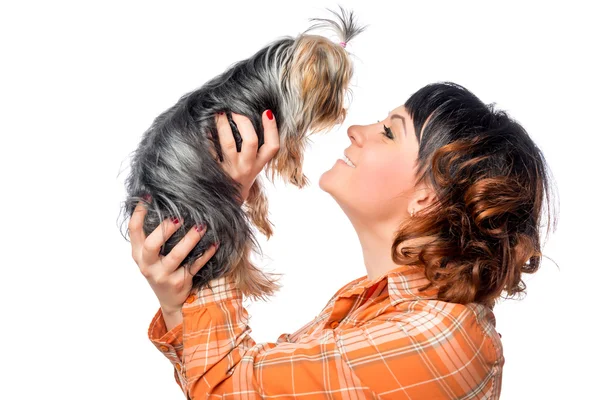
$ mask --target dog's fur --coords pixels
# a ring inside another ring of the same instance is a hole
[[[215,123],[215,113],[226,112],[240,152],[242,139],[231,117],[231,112],[244,115],[251,120],[259,138],[259,147],[265,142],[261,116],[265,109],[271,109],[276,117],[281,149],[265,167],[272,180],[277,172],[286,182],[302,187],[308,182],[302,171],[303,155],[308,134],[328,130],[345,119],[344,100],[353,71],[352,64],[345,47],[322,36],[306,33],[318,27],[334,29],[342,42],[348,42],[366,28],[356,25],[352,12],[347,13],[341,8],[341,15],[332,11],[340,21],[312,18],[317,22],[296,38],[285,37],[273,42],[248,59],[239,62],[198,89],[183,96],[178,102],[155,119],[132,156],[131,173],[126,180],[127,198],[122,208],[129,218],[138,202],[143,201],[148,209],[143,226],[144,233],[149,236],[166,217],[175,216],[182,222],[181,227],[167,240],[159,254],[166,255],[195,224],[204,222],[209,227],[203,237],[180,265],[188,267],[216,241],[221,242],[218,251],[193,278],[193,288],[202,288],[212,279],[231,274],[244,295],[261,300],[271,295],[281,287],[272,274],[265,274],[250,262],[251,251],[259,252],[260,248],[252,231],[250,221],[269,238],[273,232],[268,216],[268,205],[259,176],[251,188],[244,207],[239,206],[240,186],[219,166],[223,159]],[[152,195],[149,202],[143,199],[144,194]]]

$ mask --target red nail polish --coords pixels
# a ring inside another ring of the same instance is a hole
[[[220,246],[220,242],[218,240],[215,244],[215,251],[218,250],[219,246]]]
[[[269,120],[273,120],[273,114],[271,110],[267,110],[267,116]]]
[[[151,198],[151,195],[150,194],[147,194],[143,195],[143,198],[144,200],[149,202]]]
[[[175,224],[178,224],[179,220],[175,217],[171,217],[171,221]]]

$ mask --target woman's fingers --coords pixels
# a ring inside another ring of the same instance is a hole
[[[204,224],[201,230],[197,232],[196,227],[191,228],[188,232],[171,250],[162,260],[162,263],[165,267],[165,272],[170,273],[174,272],[197,244],[204,235],[206,231],[206,227]]]
[[[160,258],[159,254],[161,248],[164,244],[173,234],[176,231],[181,227],[182,222],[176,219],[168,218],[163,220],[145,240],[141,250],[141,259],[143,266],[149,266],[155,264]]]
[[[194,262],[190,268],[190,272],[188,274],[187,268],[179,268],[174,274],[183,274],[183,278],[181,275],[177,276],[177,280],[181,279],[183,283],[183,287],[190,288],[193,286],[193,278],[198,272],[201,268],[205,266],[212,256],[216,253],[217,247],[213,244]]]
[[[241,154],[239,156],[239,166],[251,170],[256,162],[258,145],[258,137],[250,119],[243,115],[232,113],[232,117],[242,138]]]
[[[240,194],[242,203],[246,200],[258,174],[262,171],[267,162],[272,159],[279,149],[279,136],[275,119],[271,111],[267,110],[262,116],[262,120],[265,136],[265,142],[258,150],[258,137],[250,119],[244,115],[232,113],[232,118],[239,131],[242,140],[241,153],[237,152],[232,131],[226,116],[222,115],[217,116],[217,127],[219,139],[223,153],[223,157],[228,160],[222,168],[233,180],[240,184]]]
[[[144,218],[147,212],[143,202],[139,201],[135,208],[128,224],[128,228],[132,250],[132,256],[135,262],[139,264],[139,262],[141,259],[141,249],[143,245],[145,238],[143,231],[143,224]]]
[[[208,149],[212,156],[214,160],[218,162],[220,161],[216,148],[217,144],[216,143],[215,145],[216,141],[213,141],[210,135],[211,134],[207,134],[207,139],[206,144],[207,142]],[[217,120],[215,116],[215,125]]]
[[[237,151],[235,140],[233,135],[232,130],[227,117],[225,114],[217,114],[216,119],[217,117],[216,125],[218,133],[219,141],[222,150],[224,161],[232,163],[234,162],[236,157]]]
[[[264,130],[264,144],[260,148],[258,152],[257,161],[262,167],[276,154],[280,147],[279,136],[275,117],[271,111],[269,110],[263,113],[262,119]],[[270,115],[272,119],[269,118]]]
[[[215,244],[211,245],[192,265],[190,269],[190,274],[185,273],[185,268],[182,268],[185,274],[184,276],[184,280],[188,280],[190,281],[189,285],[191,286],[191,282],[193,277],[200,269],[206,265],[206,264],[216,252],[217,248]]]

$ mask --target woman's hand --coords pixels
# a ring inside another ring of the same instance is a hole
[[[193,227],[166,256],[159,256],[160,248],[181,225],[182,221],[175,222],[170,219],[166,219],[146,238],[142,228],[147,211],[143,203],[139,202],[132,215],[128,226],[132,249],[132,257],[137,264],[142,274],[147,280],[158,299],[164,314],[173,314],[179,312],[191,292],[193,276],[200,270],[215,253],[217,246],[214,244],[206,250],[204,254],[193,263],[190,273],[183,267],[179,267],[180,264],[199,241],[206,231],[206,227],[198,231]]]
[[[266,110],[262,116],[262,120],[264,131],[264,143],[258,150],[258,137],[249,118],[232,112],[232,117],[242,138],[241,152],[237,152],[235,140],[228,119],[224,113],[216,115],[216,123],[219,140],[223,153],[223,169],[236,181],[242,185],[241,192],[241,205],[247,198],[251,187],[257,176],[266,164],[279,150],[279,136],[275,118],[270,110]]]

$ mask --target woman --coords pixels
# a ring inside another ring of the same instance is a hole
[[[213,288],[190,294],[191,275],[178,266],[203,233],[192,230],[166,257],[158,259],[159,248],[178,225],[166,219],[162,226],[145,239],[141,230],[145,208],[140,204],[129,225],[134,259],[162,304],[149,326],[149,339],[173,362],[176,381],[189,398],[219,398],[227,395],[237,398],[373,398],[412,399],[499,398],[504,356],[492,309],[503,290],[510,296],[525,290],[520,274],[536,272],[541,258],[540,231],[543,199],[550,205],[548,171],[544,157],[523,128],[504,113],[484,104],[464,87],[449,82],[425,86],[389,114],[384,121],[348,128],[350,144],[344,152],[347,160],[340,160],[320,177],[319,186],[336,200],[354,226],[362,247],[367,275],[343,285],[327,304],[320,315],[293,334],[282,334],[275,343],[256,344],[249,334],[248,317],[239,291],[227,277],[212,281]],[[244,140],[241,153],[236,153],[230,129],[223,116],[218,116],[219,135],[225,149],[230,149],[224,169],[246,188],[278,149],[276,122],[263,114],[266,144],[256,151],[256,134],[246,118],[235,116]],[[215,245],[188,271],[194,275],[214,253]]]

